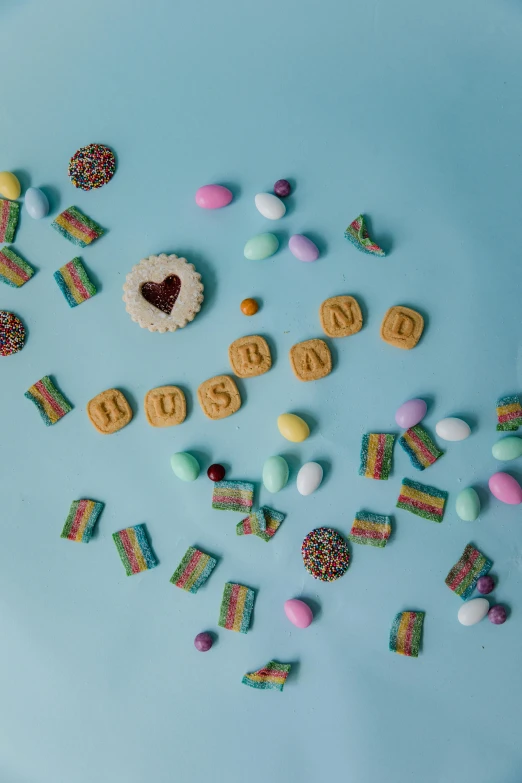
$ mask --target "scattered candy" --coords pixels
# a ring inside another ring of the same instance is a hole
[[[95,285],[91,282],[83,265],[79,258],[75,258],[55,272],[53,276],[70,307],[74,307],[82,303],[95,295],[97,291]]]
[[[308,424],[300,417],[294,414],[287,413],[279,415],[277,423],[280,434],[289,441],[297,443],[302,442],[309,437],[310,431]]]
[[[420,423],[426,414],[427,409],[427,405],[425,401],[416,397],[404,403],[397,409],[395,416],[395,420],[398,426],[406,430],[411,428]]]
[[[72,410],[72,406],[59,390],[57,386],[54,385],[49,376],[45,376],[26,391],[24,396],[35,404],[46,426],[52,425]]]
[[[241,512],[250,511],[253,504],[254,485],[252,483],[243,481],[227,481],[219,481],[214,484],[212,503],[212,509],[235,511]]]
[[[266,531],[266,518],[263,510],[262,509],[251,514],[241,521],[236,526],[236,535],[257,535]]]
[[[516,505],[522,503],[522,488],[516,479],[509,474],[502,472],[497,472],[490,477],[489,482],[489,489],[494,496],[502,502],[512,505]]]
[[[213,644],[213,639],[210,633],[206,632],[202,632],[196,636],[194,641],[194,645],[198,651],[203,652],[209,651]]]
[[[276,196],[269,193],[258,193],[255,197],[255,205],[260,214],[267,219],[273,220],[277,220],[283,217],[286,211],[286,205]]]
[[[280,198],[284,198],[290,195],[291,191],[291,186],[289,182],[285,179],[281,179],[276,182],[273,189],[276,196]]]
[[[471,626],[476,624],[482,620],[488,613],[489,609],[489,603],[487,599],[483,598],[477,598],[465,602],[460,608],[458,612],[458,619],[461,624],[465,626]]]
[[[507,617],[507,612],[504,606],[500,605],[495,605],[489,609],[488,614],[488,618],[493,624],[498,625],[502,624],[506,621]]]
[[[464,600],[467,600],[473,592],[479,578],[486,575],[492,567],[492,562],[485,557],[482,553],[471,544],[468,544],[458,562],[452,567],[445,580],[446,585]]]
[[[24,346],[26,333],[23,324],[19,318],[12,313],[5,311],[0,311],[0,356],[9,356],[21,350]]]
[[[267,459],[263,465],[262,478],[265,488],[272,493],[277,493],[286,486],[289,476],[289,467],[285,459],[281,456],[274,456]]]
[[[116,169],[116,162],[114,154],[110,148],[101,144],[91,144],[77,150],[70,160],[68,170],[68,175],[73,185],[85,191],[102,187],[112,179]]]
[[[466,422],[461,419],[453,417],[448,417],[437,422],[435,429],[438,436],[443,440],[456,442],[464,440],[468,438],[471,432],[470,426]]]
[[[385,252],[374,242],[370,239],[364,217],[360,215],[349,225],[345,232],[345,237],[360,250],[363,252],[379,256],[385,256]]]
[[[442,522],[444,514],[444,509],[448,493],[428,485],[424,485],[420,483],[404,478],[396,507],[406,510],[425,519],[437,522]]]
[[[213,570],[217,564],[217,560],[204,552],[192,546],[188,548],[170,580],[172,584],[190,593],[196,593],[209,577]]]
[[[263,514],[265,518],[266,527],[265,531],[260,529],[256,534],[259,538],[268,543],[275,534],[284,520],[285,518],[285,514],[265,506],[264,506],[259,510],[258,514]]]
[[[271,233],[263,233],[253,237],[245,244],[244,251],[245,258],[256,261],[266,259],[276,253],[279,247],[279,242],[276,236]]]
[[[314,242],[304,235],[297,234],[291,236],[289,240],[289,247],[290,251],[294,257],[302,262],[313,262],[317,260],[319,256],[319,251]]]
[[[206,185],[201,187],[196,191],[195,200],[197,204],[200,208],[213,210],[225,207],[233,200],[233,194],[229,189],[220,185],[212,184],[214,185]]]
[[[354,543],[365,545],[371,545],[381,548],[385,547],[391,533],[391,517],[364,511],[356,512],[354,521],[348,539]]]
[[[361,462],[359,470],[359,475],[369,478],[379,480],[388,480],[390,473],[393,447],[396,435],[390,434],[378,434],[372,433],[363,435],[361,451]]]
[[[312,611],[309,605],[303,601],[298,599],[289,599],[284,604],[284,610],[287,617],[292,624],[297,627],[303,629],[307,627],[312,623],[313,617]]]
[[[219,482],[223,480],[226,472],[224,467],[219,464],[212,464],[207,471],[207,475],[210,480],[214,482]]]
[[[200,470],[199,464],[194,456],[186,452],[178,452],[171,457],[170,461],[171,467],[176,477],[183,481],[188,482],[194,481],[198,478]]]
[[[522,424],[522,409],[518,395],[509,395],[497,399],[497,416],[498,422],[496,427],[497,431],[516,431]]]
[[[0,195],[10,200],[15,200],[19,198],[21,193],[21,186],[19,180],[13,173],[4,171],[5,172],[0,172]]]
[[[334,581],[344,575],[350,564],[350,553],[346,542],[337,532],[330,528],[322,527],[310,532],[303,541],[301,551],[304,565],[307,571],[316,579],[328,582]]]
[[[242,683],[251,687],[258,689],[271,689],[281,691],[282,692],[292,664],[282,664],[275,661],[270,661],[266,666],[254,672],[245,674],[242,679]]]
[[[147,570],[154,568],[158,563],[147,538],[145,524],[140,524],[121,530],[113,534],[113,539],[126,572],[128,576]]]
[[[13,242],[18,224],[20,206],[17,202],[0,199],[0,242]]]
[[[393,652],[410,657],[418,657],[420,646],[425,612],[405,611],[397,614],[393,622],[390,634],[389,649]]]
[[[319,463],[313,462],[308,462],[301,467],[298,473],[296,482],[298,491],[302,496],[307,496],[313,493],[321,484],[323,477],[323,468]]]
[[[460,519],[464,521],[474,521],[478,518],[480,511],[480,500],[475,488],[469,487],[461,491],[456,498],[456,512]]]
[[[500,461],[510,461],[519,457],[522,456],[522,438],[515,436],[508,436],[503,438],[493,445],[492,452],[494,458]]]
[[[218,625],[226,629],[246,634],[248,631],[255,598],[253,590],[240,584],[232,583],[226,583],[224,589],[220,611]]]
[[[37,188],[29,188],[25,194],[24,205],[27,212],[32,219],[41,219],[49,214],[49,203],[47,197],[43,191]]]
[[[11,287],[20,287],[26,283],[34,274],[34,269],[24,260],[19,256],[10,248],[5,247],[0,250],[0,280]]]
[[[477,591],[483,595],[486,595],[492,592],[495,586],[494,580],[492,576],[488,574],[489,575],[481,576],[478,580],[476,586]]]
[[[242,313],[246,316],[253,316],[258,312],[259,308],[258,302],[252,298],[247,298],[242,301],[240,307]]]
[[[423,470],[433,464],[439,458],[443,455],[425,429],[420,425],[416,425],[406,431],[399,439],[399,443],[408,455],[413,466],[418,470]]]
[[[104,507],[102,502],[86,499],[83,499],[72,502],[68,515],[61,534],[61,538],[67,539],[73,541],[87,543],[90,541],[96,523]]]
[[[105,233],[103,228],[94,221],[85,215],[77,208],[72,206],[62,212],[50,225],[65,238],[74,244],[84,248]]]

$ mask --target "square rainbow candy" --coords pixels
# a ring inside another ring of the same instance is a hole
[[[147,570],[154,568],[158,563],[147,538],[145,524],[138,524],[138,525],[121,530],[113,534],[113,539],[116,546],[127,575],[128,576]]]
[[[497,400],[497,414],[498,422],[496,427],[497,431],[516,431],[522,424],[522,409],[518,395],[511,395],[502,397]]]
[[[254,486],[252,483],[243,481],[230,481],[224,480],[215,483],[213,492],[212,505],[213,509],[243,512],[248,511],[252,508],[253,502]]]
[[[5,247],[0,250],[0,280],[8,285],[12,287],[20,287],[26,283],[34,274],[34,269],[10,248]]]
[[[266,520],[264,512],[261,510],[250,514],[236,525],[236,535],[259,535],[259,533],[266,531]]]
[[[15,201],[0,199],[0,242],[13,242],[19,218],[20,205]]]
[[[78,208],[71,206],[60,214],[51,224],[52,227],[72,243],[81,247],[85,247],[104,234],[104,229],[91,219],[81,212]]]
[[[370,239],[367,227],[363,215],[359,215],[348,227],[345,232],[345,238],[349,240],[356,247],[363,252],[379,256],[385,256],[385,252],[373,241]]]
[[[72,406],[60,391],[53,383],[49,376],[45,376],[26,391],[24,396],[35,404],[42,418],[47,426],[51,426],[73,409]]]
[[[464,600],[467,600],[472,594],[480,577],[486,575],[492,567],[492,562],[488,559],[477,549],[472,544],[468,544],[458,562],[452,567],[445,580],[446,585]]]
[[[427,485],[404,478],[402,483],[400,495],[396,504],[397,508],[401,508],[425,519],[437,522],[442,522],[444,511],[445,503],[447,499],[448,493]]]
[[[265,515],[266,528],[264,531],[260,530],[256,535],[264,541],[268,543],[275,534],[284,520],[285,518],[285,514],[265,506],[264,506],[256,513]]]
[[[216,559],[203,552],[191,546],[187,550],[181,561],[170,580],[172,584],[191,593],[196,593],[199,589],[207,580],[217,563]]]
[[[393,447],[396,435],[390,434],[381,434],[371,433],[363,435],[361,451],[361,462],[359,471],[359,475],[369,478],[380,480],[388,480],[390,473]]]
[[[251,588],[235,583],[226,583],[224,589],[221,605],[218,625],[226,629],[247,634],[249,628],[254,602],[254,592]]]
[[[376,546],[381,548],[385,547],[391,533],[391,518],[388,516],[375,514],[371,512],[361,511],[356,513],[351,531],[348,537],[353,543]]]
[[[392,652],[411,657],[418,657],[420,646],[425,612],[406,611],[397,614],[393,622],[390,634],[389,648]]]
[[[70,307],[74,307],[94,296],[97,292],[96,288],[89,278],[83,265],[79,258],[75,258],[54,273],[54,278]]]
[[[423,470],[432,464],[445,453],[438,448],[425,429],[420,425],[415,425],[407,430],[399,440],[401,446],[408,455],[413,466],[418,470]]]
[[[282,664],[275,661],[270,661],[266,666],[254,672],[245,674],[242,679],[242,683],[251,687],[258,689],[270,689],[283,691],[284,686],[291,668],[291,664]]]
[[[104,507],[102,502],[95,501],[88,499],[80,499],[72,502],[68,515],[61,534],[61,538],[84,543],[88,543],[91,539],[95,524]]]

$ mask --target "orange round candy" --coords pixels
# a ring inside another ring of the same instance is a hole
[[[252,298],[246,298],[241,303],[241,310],[244,315],[248,316],[252,316],[258,312],[259,306],[256,300]]]

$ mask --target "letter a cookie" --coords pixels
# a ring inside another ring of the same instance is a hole
[[[271,355],[269,347],[265,339],[262,337],[254,335],[240,338],[233,342],[229,348],[229,358],[231,366],[234,372],[238,377],[245,378],[257,376],[266,373],[271,367]]]
[[[327,344],[322,339],[314,339],[295,344],[290,350],[289,356],[292,369],[297,378],[302,381],[310,381],[319,379],[324,377],[330,373],[332,369],[332,363],[331,354]]]
[[[215,420],[226,418],[239,410],[241,403],[241,399],[239,391],[233,379],[225,375],[221,375],[212,378],[202,383],[198,389],[198,399],[203,411],[208,418]]]

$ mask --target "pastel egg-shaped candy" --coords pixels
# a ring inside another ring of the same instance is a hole
[[[218,209],[226,206],[232,201],[233,195],[229,189],[223,186],[215,184],[200,187],[196,192],[195,199],[198,206],[204,209]]]
[[[461,624],[465,626],[471,626],[476,624],[482,620],[487,614],[489,610],[489,603],[487,599],[483,598],[477,598],[465,602],[460,608],[458,612],[458,619]]]
[[[294,414],[288,413],[279,415],[277,422],[279,431],[283,437],[289,441],[298,443],[304,441],[309,437],[310,431],[308,424],[300,417]]]
[[[502,472],[497,472],[490,477],[489,482],[489,489],[494,496],[502,502],[513,505],[522,503],[522,488],[516,479],[509,474]]]
[[[408,429],[421,422],[427,412],[427,405],[425,401],[419,398],[414,398],[401,405],[396,412],[395,417],[396,423],[403,429]]]
[[[304,602],[298,599],[289,599],[284,604],[284,610],[287,617],[293,625],[299,628],[305,628],[309,626],[313,619],[313,614],[311,608]]]
[[[178,452],[172,456],[170,461],[173,472],[180,480],[188,482],[193,481],[197,479],[200,471],[200,466],[194,456],[186,452]]]
[[[461,441],[466,439],[469,437],[471,430],[468,424],[461,419],[453,417],[448,417],[437,422],[435,429],[438,436],[442,439],[448,441]]]
[[[17,177],[11,172],[3,171],[5,172],[0,172],[0,196],[12,200],[18,199],[21,193],[21,186]]]
[[[320,464],[315,462],[308,462],[301,467],[298,473],[296,482],[298,491],[302,496],[307,496],[313,493],[321,484],[323,476],[323,470]]]
[[[286,211],[286,207],[282,200],[273,194],[267,193],[258,193],[255,197],[255,206],[262,216],[271,220],[277,220],[283,217]]]
[[[247,259],[256,261],[259,260],[263,260],[273,255],[278,250],[279,242],[276,236],[271,233],[264,233],[252,237],[246,244],[244,248],[244,255]]]
[[[319,256],[319,251],[314,242],[304,235],[297,234],[290,237],[289,242],[289,248],[294,257],[303,262],[314,262]]]
[[[494,458],[501,461],[509,461],[522,456],[522,438],[515,436],[508,436],[497,441],[492,448],[492,453]]]
[[[272,493],[277,493],[286,486],[289,476],[289,468],[285,459],[281,456],[273,456],[266,460],[263,467],[262,478],[265,488]]]
[[[29,188],[26,192],[24,200],[24,205],[27,212],[31,218],[40,220],[49,213],[49,203],[47,197],[43,191],[37,188]]]
[[[464,521],[474,521],[478,518],[480,511],[480,500],[478,495],[474,488],[468,487],[461,491],[456,498],[456,512],[460,519]]]

